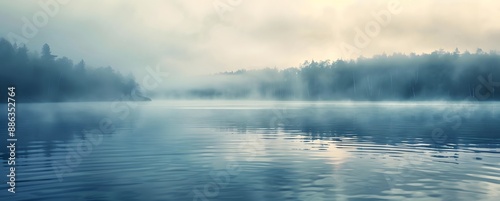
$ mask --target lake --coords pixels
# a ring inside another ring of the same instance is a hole
[[[73,200],[117,200],[121,201],[146,200],[224,200],[304,200],[309,201],[332,200],[465,200],[500,200],[500,103],[393,102],[374,103],[366,102],[218,101],[155,101],[137,103],[125,102],[52,103],[17,104],[16,185],[15,200]],[[8,173],[7,143],[4,138],[2,145],[2,172]],[[11,196],[4,182],[0,197]],[[7,124],[7,118],[1,118],[0,123]],[[3,136],[7,136],[7,129],[0,131]]]

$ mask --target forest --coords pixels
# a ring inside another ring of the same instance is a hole
[[[134,79],[132,75],[124,76],[110,67],[106,67],[92,68],[87,66],[83,60],[75,64],[71,60],[66,57],[60,57],[52,54],[49,45],[45,44],[42,48],[40,53],[30,51],[24,46],[19,46],[4,39],[0,39],[0,86],[8,87],[12,86],[16,87],[16,97],[18,102],[52,102],[75,101],[111,101],[120,99],[131,100],[131,93],[138,88],[138,84]],[[149,100],[141,95],[140,99],[133,100]]]
[[[355,60],[317,61],[307,61],[297,67],[292,67],[284,69],[268,68],[252,70],[242,70],[205,75],[200,78],[180,78],[167,80],[163,89],[152,93],[159,98],[174,99],[218,99],[301,100],[344,100],[367,101],[408,101],[461,100],[469,98],[480,100],[500,100],[500,97],[495,95],[495,88],[500,87],[500,55],[493,51],[485,52],[479,49],[472,53],[468,51],[462,53],[457,49],[452,52],[440,50],[425,54],[406,54],[379,55],[369,58],[360,58]],[[140,94],[139,98],[133,100],[151,100],[142,94],[132,75],[124,76],[110,67],[91,68],[87,66],[83,60],[75,64],[69,58],[53,55],[47,43],[42,48],[40,54],[29,51],[26,47],[13,44],[0,38],[0,86],[15,86],[20,100],[24,102],[98,101],[108,101],[130,97],[130,94]]]
[[[356,60],[316,61],[306,61],[298,67],[283,69],[269,68],[254,70],[240,70],[215,74],[200,80],[196,85],[181,90],[174,88],[167,90],[163,95],[168,98],[247,99],[308,100],[349,100],[372,101],[403,101],[464,100],[468,98],[475,98],[479,100],[500,100],[500,97],[495,95],[495,88],[500,86],[500,56],[495,52],[485,52],[480,49],[473,53],[466,51],[462,53],[457,49],[453,52],[448,52],[441,50],[426,54],[406,54],[379,55],[369,58],[360,58]]]

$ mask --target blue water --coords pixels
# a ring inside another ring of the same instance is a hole
[[[336,200],[500,200],[500,103],[454,103],[432,102],[408,103],[292,102],[210,101],[154,101],[141,103],[50,103],[17,105],[17,128],[16,195],[7,192],[7,177],[3,176],[4,185],[0,192],[2,200],[89,200],[242,200],[305,200],[309,201]],[[2,173],[7,174],[6,142],[2,139]],[[7,124],[6,119],[0,119],[0,124]],[[3,136],[7,136],[7,131],[0,131]]]

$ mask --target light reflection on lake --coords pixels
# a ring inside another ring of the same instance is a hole
[[[196,196],[202,200],[432,200],[497,200],[500,196],[500,104],[491,103],[473,104],[451,104],[435,102],[402,104],[396,103],[222,101],[155,101],[140,103],[65,103],[21,104],[17,106],[18,159],[16,200],[193,200]],[[84,156],[77,157],[80,161],[67,159],[81,143],[88,142],[85,133],[99,128],[101,122],[112,122],[111,132],[102,134],[102,141],[91,145]],[[66,168],[61,181],[57,177],[54,166]],[[6,153],[2,152],[2,170],[6,173]],[[2,197],[8,194],[6,188],[0,193]],[[6,124],[6,119],[1,119],[0,123]]]

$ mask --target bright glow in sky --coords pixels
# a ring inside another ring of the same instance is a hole
[[[47,25],[38,28],[38,32],[28,43],[30,50],[39,50],[43,43],[50,44],[54,53],[58,55],[65,55],[76,61],[83,58],[92,66],[111,66],[126,72],[141,70],[146,66],[160,65],[170,72],[211,73],[229,70],[271,67],[283,68],[297,66],[307,60],[317,60],[345,58],[354,58],[360,55],[369,57],[375,54],[399,52],[408,53],[421,53],[441,49],[452,51],[456,48],[473,51],[480,47],[485,51],[498,49],[500,45],[500,1],[490,0],[422,0],[418,1],[400,0],[353,0],[298,0],[294,1],[284,0],[176,0],[162,1],[158,0],[138,1],[107,0],[103,1],[95,0],[81,1],[71,0],[66,4],[60,4],[57,12],[49,17]],[[43,11],[38,2],[51,2],[56,0],[42,0],[38,1],[0,1],[0,35],[6,37],[8,33],[12,32],[22,36],[23,16],[32,22],[33,15]],[[372,13],[386,12],[393,1],[400,4],[400,12],[390,14],[390,19],[384,25]],[[374,25],[368,29],[373,31],[366,44],[356,45],[357,28],[365,32],[366,25]],[[340,49],[350,46],[356,53],[351,55]]]

